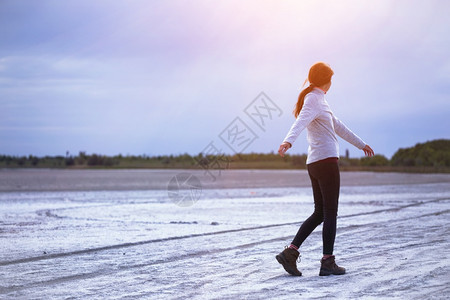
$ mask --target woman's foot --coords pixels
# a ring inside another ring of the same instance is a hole
[[[296,276],[300,276],[303,274],[297,269],[296,262],[297,258],[299,257],[299,253],[297,250],[290,248],[286,248],[279,254],[275,256],[277,260],[289,274]]]
[[[335,257],[336,256],[332,255],[327,257],[322,258],[321,263],[321,267],[320,271],[319,276],[338,275],[342,275],[346,272],[345,268],[337,266],[335,262]]]

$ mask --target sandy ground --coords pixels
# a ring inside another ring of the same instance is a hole
[[[343,172],[335,253],[339,264],[347,268],[348,274],[341,276],[318,277],[322,247],[320,226],[301,247],[302,259],[299,268],[303,273],[302,277],[288,276],[274,258],[289,243],[301,223],[312,211],[312,198],[306,171],[224,171],[214,181],[202,172],[189,172],[198,176],[202,189],[198,201],[189,206],[176,206],[166,190],[177,170],[125,171],[0,170],[0,299],[290,299],[294,297],[302,299],[447,299],[450,295],[450,239],[450,174],[406,174],[355,172]]]
[[[178,170],[174,169],[158,170],[68,170],[46,169],[16,169],[0,170],[0,191],[57,191],[136,190],[166,190],[170,180],[179,173],[187,173],[196,176],[204,189],[237,188],[282,187],[310,187],[310,181],[306,170],[226,170],[220,171],[214,170],[207,172],[200,169],[196,170]],[[341,172],[341,184],[345,186],[384,185],[450,182],[450,174],[427,174],[395,173],[367,172]]]

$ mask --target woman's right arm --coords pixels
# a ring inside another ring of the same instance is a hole
[[[305,96],[304,104],[301,111],[297,118],[291,127],[288,133],[280,146],[278,153],[283,157],[285,152],[289,149],[298,137],[303,130],[314,120],[319,112],[317,99],[313,94],[309,94]]]
[[[290,148],[293,146],[288,142],[283,142],[280,146],[278,152],[280,156],[284,157],[285,152]]]

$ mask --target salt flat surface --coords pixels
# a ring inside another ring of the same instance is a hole
[[[313,211],[312,196],[305,171],[226,171],[215,181],[208,181],[199,173],[203,187],[200,199],[190,207],[179,207],[168,198],[167,183],[174,171],[87,171],[23,170],[19,171],[1,170],[0,178],[0,299],[290,299],[294,297],[302,299],[448,299],[450,295],[450,218],[450,175],[441,174],[343,173],[335,251],[337,262],[348,269],[345,276],[318,277],[322,247],[320,226],[301,247],[302,260],[299,266],[303,277],[288,276],[274,257],[290,242],[301,223]]]

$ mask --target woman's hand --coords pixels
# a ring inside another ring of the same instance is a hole
[[[290,148],[293,146],[288,142],[285,142],[281,144],[279,148],[278,152],[280,155],[280,156],[284,157],[285,152]]]
[[[372,149],[369,145],[365,145],[365,146],[362,150],[364,151],[365,155],[370,157],[373,156],[374,156],[374,151]]]

